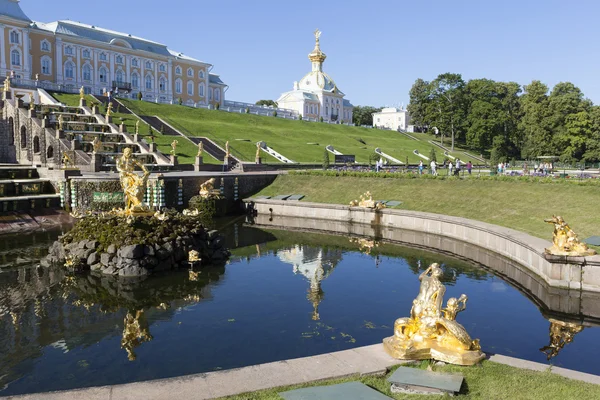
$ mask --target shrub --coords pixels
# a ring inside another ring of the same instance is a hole
[[[302,121],[303,119],[303,117],[300,113],[299,118],[299,120]]]
[[[182,105],[183,103],[183,101],[181,97],[180,96],[177,100],[178,105]]]
[[[323,170],[327,170],[329,168],[330,164],[329,153],[327,149],[324,150],[323,162],[322,167],[323,165]]]
[[[215,109],[218,110],[220,109],[220,103],[216,103],[215,105]]]
[[[432,161],[436,161],[437,163],[437,159],[435,149],[432,147],[430,150],[429,155],[429,159]]]
[[[321,116],[319,120],[321,122],[325,121],[324,120],[322,116]]]
[[[250,111],[249,107],[246,107],[245,112],[247,114],[251,113],[250,112]]]
[[[274,111],[273,113],[273,117],[277,117],[278,113],[277,115],[277,111]]]
[[[143,97],[141,92],[138,92],[137,95],[137,100],[140,101],[142,100],[142,96]]]

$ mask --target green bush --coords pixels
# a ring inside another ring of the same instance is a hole
[[[140,101],[141,101],[143,97],[141,92],[138,92],[137,95],[137,100]]]
[[[323,161],[323,165],[322,163],[323,170],[327,170],[329,168],[330,164],[329,153],[327,149],[325,149],[324,152]]]
[[[183,103],[183,101],[181,97],[180,96],[177,100],[177,104],[180,105],[184,104]]]

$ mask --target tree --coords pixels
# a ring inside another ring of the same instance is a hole
[[[138,101],[141,101],[143,97],[142,93],[140,91],[139,93],[138,91],[137,96]]]
[[[431,87],[430,83],[420,78],[414,82],[409,93],[410,98],[410,102],[407,108],[412,122],[415,126],[419,127],[422,132],[427,125],[428,127],[429,119],[429,110],[431,97]]]
[[[552,140],[552,126],[550,122],[550,112],[548,96],[548,87],[540,81],[533,80],[532,83],[524,87],[525,94],[522,96],[521,101],[523,112],[519,125],[523,132],[522,156],[526,159],[531,159],[543,155],[552,155],[553,151]]]
[[[449,132],[451,136],[451,150],[454,151],[455,141],[461,130],[466,114],[464,99],[464,91],[465,83],[460,74],[446,73],[440,75],[431,83],[432,109],[432,121],[439,130],[442,135]]]
[[[437,157],[435,149],[432,147],[430,150],[429,155],[430,156],[428,156],[431,161],[436,161],[437,163]]]
[[[177,100],[177,104],[180,105],[184,104],[183,103],[183,101],[181,97],[180,96]]]
[[[329,152],[326,148],[324,151],[323,161],[322,165],[323,169],[324,170],[328,169],[330,165]]]
[[[277,108],[278,106],[277,102],[276,102],[273,100],[260,100],[255,103],[256,105],[271,106]]]
[[[353,121],[355,125],[360,126],[373,126],[373,115],[371,114],[381,111],[381,108],[377,108],[370,106],[355,106],[353,109]]]

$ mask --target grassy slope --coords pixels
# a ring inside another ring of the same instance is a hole
[[[160,116],[179,129],[192,136],[207,136],[222,145],[229,140],[233,153],[246,161],[254,161],[256,148],[255,143],[262,140],[282,154],[298,162],[313,163],[322,163],[324,147],[330,144],[343,153],[356,155],[357,161],[365,163],[376,147],[380,147],[385,152],[403,161],[408,157],[410,162],[417,162],[421,159],[411,153],[417,148],[422,154],[428,154],[432,146],[424,141],[414,141],[396,132],[329,124],[287,120],[271,117],[232,113],[214,110],[198,109],[176,105],[163,105],[124,99],[125,104],[137,113],[143,115],[156,115]],[[438,161],[443,159],[442,153],[438,152]],[[366,144],[361,143],[357,139],[362,139]],[[249,141],[239,141],[235,139],[245,139]],[[317,145],[307,143],[319,143]]]
[[[562,215],[574,230],[583,238],[600,234],[600,215],[598,211],[599,187],[578,185],[574,183],[538,183],[515,181],[479,180],[475,178],[462,180],[454,179],[441,180],[425,179],[409,179],[283,175],[278,177],[272,185],[262,190],[258,195],[271,195],[296,193],[305,195],[304,201],[327,203],[347,204],[368,190],[372,193],[374,199],[389,200],[399,200],[404,203],[398,208],[419,211],[423,211],[469,218],[508,227],[547,239],[551,238],[552,226],[543,222],[543,218],[548,218],[553,214]]]
[[[600,386],[568,379],[553,374],[549,372],[538,372],[520,369],[488,361],[484,361],[481,366],[471,367],[464,367],[448,365],[440,367],[434,365],[434,371],[438,372],[459,373],[464,376],[465,380],[461,389],[460,398],[465,399],[502,400],[509,399],[532,400],[542,400],[585,399],[600,398]],[[268,390],[227,397],[230,400],[280,400],[279,392],[310,386],[335,384],[352,381],[360,381],[386,395],[396,399],[412,399],[416,400],[438,398],[438,396],[422,395],[391,394],[390,385],[386,380],[388,375],[384,377],[368,376],[359,378],[353,377],[332,381],[320,382],[315,384],[301,385]],[[424,369],[430,363],[424,362],[418,367]]]
[[[176,136],[161,135],[160,132],[155,131],[155,141],[159,150],[165,154],[170,154],[171,148],[171,144],[174,139],[178,139],[177,152],[179,163],[186,164],[191,164],[195,162],[195,157],[197,153],[197,146],[191,142],[183,138]],[[126,128],[127,132],[131,134],[135,133],[135,126],[138,118],[133,115],[113,112],[113,122],[118,125],[121,123],[121,118]],[[59,101],[69,106],[79,106],[79,95],[74,94],[54,93],[53,96]],[[139,131],[140,136],[145,137],[147,142],[150,142],[148,127],[146,123],[140,120]],[[203,160],[205,164],[220,164],[220,162],[205,154]],[[88,105],[98,101],[93,97],[86,95]],[[105,115],[106,111],[106,107],[100,107],[101,114]]]

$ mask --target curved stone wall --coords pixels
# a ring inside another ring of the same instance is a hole
[[[390,209],[386,209],[376,212],[372,210],[355,207],[317,203],[255,199],[249,199],[254,202],[258,214],[270,217],[281,216],[369,225],[380,229],[382,237],[400,235],[406,238],[413,232],[420,232],[434,235],[440,238],[437,243],[423,243],[424,247],[444,249],[443,238],[450,238],[456,243],[462,242],[489,250],[517,263],[532,276],[552,287],[575,291],[600,292],[600,256],[585,257],[547,256],[543,250],[551,246],[551,242],[511,229],[468,219],[429,213]],[[455,251],[449,250],[452,254],[461,255],[455,244]]]

